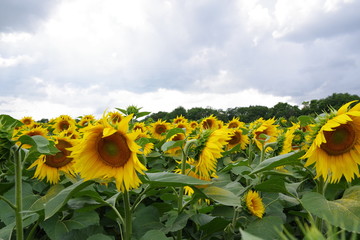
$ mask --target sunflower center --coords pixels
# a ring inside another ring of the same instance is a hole
[[[157,125],[155,129],[155,131],[157,134],[161,134],[166,132],[166,127],[163,125]]]
[[[105,138],[101,138],[98,143],[98,151],[101,157],[101,160],[106,164],[112,167],[120,167],[125,165],[130,158],[131,154],[131,151],[128,146],[125,137],[119,133],[115,133]]]
[[[228,128],[238,128],[239,127],[238,123],[234,122],[233,122],[229,124]]]
[[[61,130],[67,130],[68,129],[70,125],[69,122],[65,121],[61,121],[59,125]]]
[[[356,136],[355,131],[352,125],[350,124],[342,124],[334,129],[334,131],[324,131],[324,135],[326,140],[326,143],[322,143],[320,147],[330,155],[340,155],[344,153],[349,151],[354,145],[356,141]]]
[[[240,143],[241,139],[241,136],[239,132],[235,132],[235,133],[228,142],[230,145],[234,145]]]
[[[73,146],[72,145],[72,144],[64,140],[59,140],[56,146],[56,148],[61,151],[59,152],[54,155],[46,155],[45,162],[45,164],[49,166],[54,168],[58,168],[62,167],[66,165],[73,160],[71,159],[73,158],[68,158],[71,152],[68,150],[65,149]]]
[[[214,123],[211,119],[206,119],[203,123],[203,128],[206,129],[211,129],[213,127]]]

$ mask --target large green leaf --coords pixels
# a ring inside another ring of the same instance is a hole
[[[22,135],[18,140],[19,141],[23,144],[28,144],[32,146],[36,151],[42,154],[55,154],[60,151],[54,146],[54,142],[48,140],[44,137],[40,135],[30,136],[26,135]]]
[[[323,219],[331,224],[335,226],[340,227],[348,231],[360,233],[360,186],[353,186],[345,191],[343,197],[337,200],[331,201],[326,200],[324,196],[318,193],[312,192],[307,193],[303,196],[302,201],[304,208],[314,215]]]
[[[2,114],[1,116],[0,114],[0,127],[1,131],[12,131],[14,128],[22,126],[23,124],[22,122],[11,117],[12,116]]]
[[[286,154],[281,155],[271,158],[265,160],[256,166],[250,174],[251,175],[267,170],[269,170],[279,166],[288,165],[300,165],[302,164],[299,158],[305,154],[305,151],[301,151],[297,152],[293,152]]]
[[[147,178],[144,178],[143,182],[158,186],[183,186],[202,185],[207,185],[212,184],[212,182],[201,180],[190,176],[179,174],[167,172],[159,172],[157,173],[146,173]]]
[[[233,193],[228,190],[218,187],[214,186],[211,186],[204,188],[202,191],[207,197],[217,202],[227,206],[241,206],[241,202],[240,197],[237,196]]]
[[[256,221],[252,222],[246,227],[245,231],[250,234],[260,238],[263,239],[279,239],[279,233],[282,232],[283,224],[282,225],[282,220],[280,217],[276,216],[265,216],[265,217],[261,219],[257,219]]]
[[[85,181],[85,182],[81,180],[81,181],[75,183],[66,188],[59,192],[56,196],[52,198],[46,203],[45,204],[45,220],[50,218],[51,217],[62,208],[71,197],[71,196],[87,186],[93,183],[92,181]]]
[[[271,178],[255,186],[255,189],[259,191],[266,192],[272,192],[288,194],[288,192],[285,186],[285,182],[283,178]]]
[[[174,238],[170,238],[166,237],[166,236],[162,231],[158,230],[151,230],[147,232],[146,233],[146,234],[141,237],[140,240],[167,240],[172,239]]]

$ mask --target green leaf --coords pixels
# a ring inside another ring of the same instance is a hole
[[[230,222],[230,221],[225,219],[221,217],[216,217],[209,222],[205,224],[200,227],[200,230],[204,231],[208,236],[214,233],[219,232],[223,232],[225,228]]]
[[[98,233],[100,234],[97,234],[93,235],[86,239],[89,240],[113,240],[114,238],[104,234]]]
[[[166,237],[166,236],[162,231],[158,230],[151,230],[147,232],[146,233],[146,234],[141,237],[140,240],[168,240],[173,238],[170,238]]]
[[[0,114],[0,127],[1,131],[7,131],[5,132],[11,131],[11,133],[14,128],[22,126],[23,124],[22,122],[11,117],[12,116],[2,114],[1,116]]]
[[[335,226],[340,227],[348,231],[360,233],[360,186],[353,186],[346,190],[342,198],[337,200],[331,201],[326,200],[324,196],[318,193],[312,192],[307,193],[303,195],[302,201],[304,208],[314,215],[323,219],[327,221],[331,224]]]
[[[258,237],[241,229],[240,228],[240,232],[243,240],[263,240],[263,238]]]
[[[165,224],[165,229],[162,230],[166,233],[171,232],[175,232],[182,229],[186,226],[188,219],[194,214],[191,214],[183,212],[179,215],[178,215],[177,211],[170,211],[169,214],[170,216],[168,220]]]
[[[48,140],[44,137],[40,135],[30,136],[26,135],[22,135],[18,140],[19,141],[23,144],[27,144],[32,146],[32,148],[37,149],[35,150],[42,154],[55,154],[60,151],[54,146],[54,142]]]
[[[281,155],[271,158],[265,160],[256,166],[250,174],[251,175],[280,166],[287,165],[300,165],[302,164],[299,158],[305,154],[305,151],[301,151],[297,152],[293,152],[286,154]]]
[[[181,133],[185,135],[185,133],[184,129],[178,128],[174,128],[172,129],[171,129],[168,131],[167,132],[165,140],[166,140],[172,137],[173,135]]]
[[[315,123],[314,117],[313,119],[312,117],[305,115],[301,115],[303,116],[299,116],[298,119],[300,123],[300,126],[303,127],[304,127],[310,124]]]
[[[179,147],[183,146],[185,141],[183,140],[179,140],[177,141],[172,141],[166,142],[161,146],[161,150],[164,152],[169,150],[170,149],[177,147]]]
[[[240,197],[237,196],[233,193],[225,189],[214,186],[211,186],[204,188],[202,191],[207,197],[217,202],[227,206],[241,206],[241,202]]]
[[[264,239],[278,239],[279,237],[279,233],[282,232],[283,227],[282,220],[280,217],[276,216],[265,216],[264,218],[255,220],[255,221],[250,223],[245,230],[248,233],[257,237]]]
[[[190,176],[179,174],[167,172],[160,172],[156,173],[146,173],[147,179],[146,178],[142,181],[145,183],[148,183],[152,185],[161,186],[175,186],[173,187],[180,186],[203,185],[207,185],[212,184],[212,182],[201,180]]]
[[[150,205],[146,207],[138,207],[134,213],[135,220],[134,218],[133,223],[133,231],[134,237],[140,238],[141,237],[151,230],[159,230],[163,228],[165,226],[161,223],[160,218],[160,216],[158,210],[153,206]]]
[[[87,181],[83,182],[82,180],[80,181],[75,183],[66,188],[61,191],[54,197],[49,200],[45,205],[45,220],[48,219],[61,209],[72,196],[73,194],[78,192],[82,189],[93,183],[92,181]]]
[[[271,178],[255,186],[255,188],[257,191],[268,192],[272,192],[288,194],[288,192],[285,186],[285,182],[283,178]]]
[[[60,191],[64,189],[64,186],[60,184],[58,184],[51,186],[51,187],[47,192],[47,193],[32,204],[29,210],[35,211],[39,211],[43,209],[44,209],[46,203],[52,198],[57,195]]]
[[[150,114],[152,112],[140,112],[136,114],[137,119],[138,118],[141,118],[142,117]]]

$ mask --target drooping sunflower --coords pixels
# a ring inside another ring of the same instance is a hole
[[[284,154],[288,153],[292,151],[300,148],[302,143],[304,140],[304,134],[300,129],[300,124],[296,123],[293,123],[293,126],[287,129],[287,130],[284,136],[284,141],[283,143],[282,150],[280,153],[280,154]]]
[[[215,116],[211,115],[210,116],[203,119],[200,124],[202,130],[203,129],[218,129],[219,127],[218,123],[218,119]]]
[[[250,124],[251,133],[253,134],[253,139],[259,149],[262,149],[263,144],[266,143],[274,142],[276,141],[276,137],[278,134],[277,125],[273,124],[275,123],[275,119],[274,118],[266,120],[265,120],[261,118]],[[265,134],[266,138],[262,138]]]
[[[120,122],[124,117],[124,115],[123,115],[119,112],[117,111],[113,111],[115,112],[108,112],[107,117],[109,121],[113,124],[116,124]]]
[[[199,139],[200,144],[195,149],[195,155],[194,159],[196,162],[195,166],[196,172],[200,177],[205,178],[209,178],[212,174],[216,172],[217,162],[218,158],[222,157],[222,152],[224,152],[224,147],[228,142],[231,138],[230,133],[232,131],[226,128],[220,128],[222,129],[210,130],[205,130],[200,134]]]
[[[116,186],[119,191],[123,191],[139,187],[141,182],[137,173],[143,174],[148,169],[138,160],[137,153],[141,154],[140,147],[135,141],[138,136],[138,132],[128,132],[129,124],[132,114],[123,118],[119,123],[114,125],[107,121],[106,116],[96,125],[84,129],[83,138],[77,145],[70,149],[73,151],[71,155],[75,160],[74,166],[76,170],[85,180],[96,179],[101,179],[107,181],[115,179]]]
[[[75,127],[76,122],[75,121],[73,118],[67,115],[61,115],[55,119],[54,120],[54,124],[53,126],[55,135],[56,134],[58,134],[65,130],[66,130],[72,127]]]
[[[71,151],[67,149],[73,147],[75,144],[74,140],[67,137],[61,136],[55,136],[54,140],[56,148],[61,151],[53,155],[42,155],[35,161],[31,165],[28,169],[36,167],[35,173],[34,174],[34,178],[38,178],[40,180],[46,179],[51,184],[56,184],[60,181],[60,176],[62,173],[69,174],[74,176],[75,174],[73,167],[73,160],[70,156]]]
[[[253,215],[259,218],[262,218],[264,213],[265,213],[265,209],[262,199],[259,195],[259,193],[255,191],[249,190],[246,195],[245,198],[245,205],[247,210]]]
[[[351,182],[356,176],[360,176],[359,170],[360,160],[360,102],[350,109],[349,110],[350,105],[356,101],[352,101],[342,106],[338,111],[333,110],[329,113],[322,116],[319,116],[318,121],[313,130],[312,139],[312,144],[306,153],[302,158],[307,159],[305,166],[311,165],[315,163],[316,172],[317,172],[316,178],[321,177],[333,183],[339,182],[343,175],[347,182]]]
[[[242,133],[244,132],[240,129],[233,129],[231,134],[230,135],[231,137],[229,141],[228,142],[227,146],[227,150],[231,149],[237,145],[240,145],[240,149],[245,149],[246,147],[249,143],[249,137],[246,135]]]
[[[165,133],[171,128],[170,123],[166,122],[167,121],[162,121],[160,118],[159,120],[151,125],[151,130],[150,130],[152,137],[154,137],[156,139],[161,140],[165,138],[166,137]]]

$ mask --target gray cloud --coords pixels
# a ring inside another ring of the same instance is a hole
[[[24,1],[20,0],[2,0],[0,4],[0,32],[9,32],[18,31],[22,32],[33,31],[36,29],[38,23],[43,20],[47,19],[51,11],[58,2],[58,0],[51,1],[43,0],[28,0]]]

